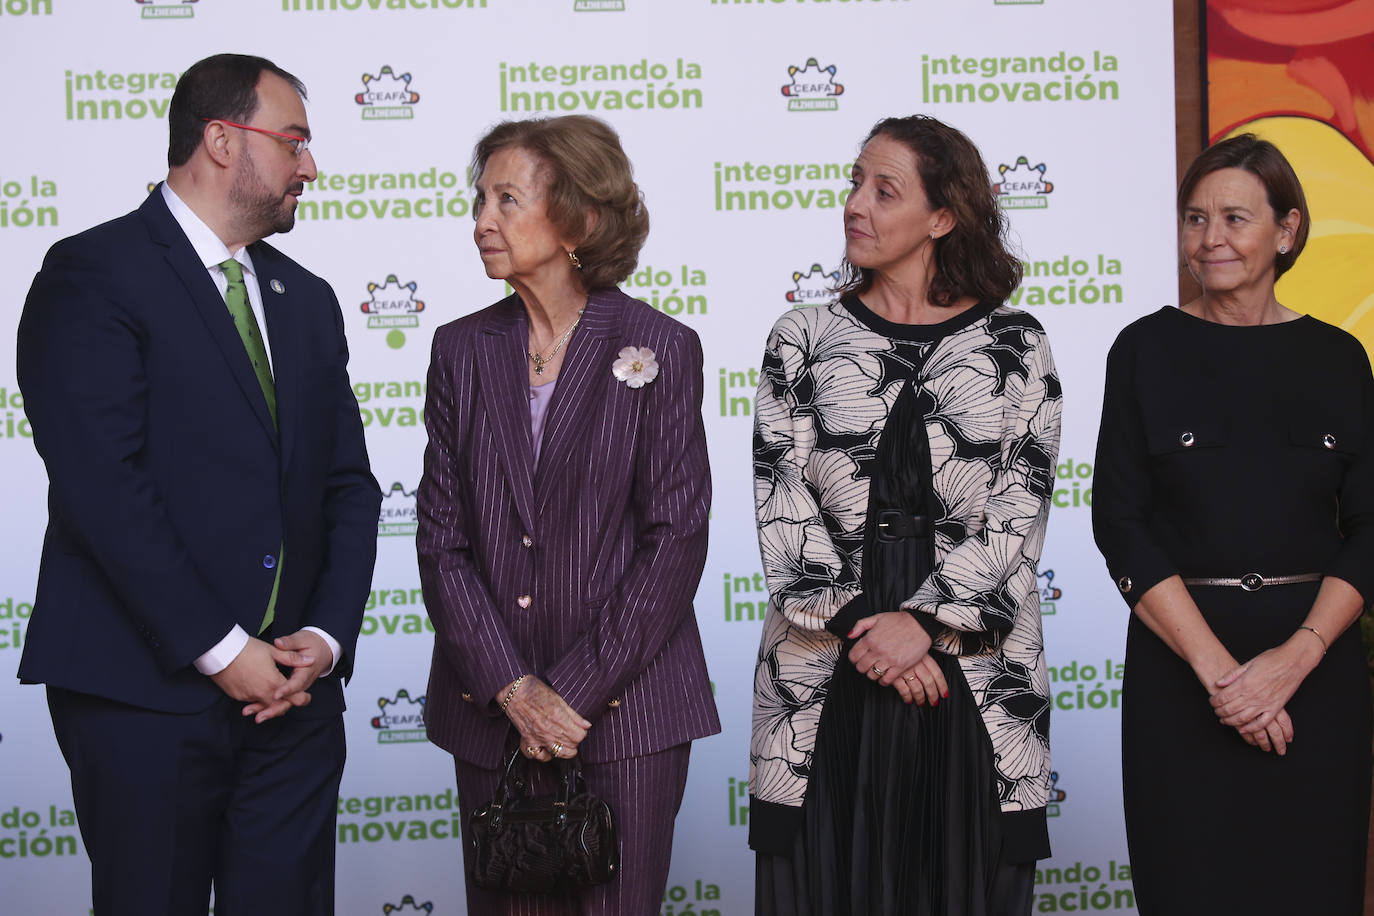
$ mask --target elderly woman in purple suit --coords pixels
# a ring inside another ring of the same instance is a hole
[[[720,731],[692,603],[706,556],[711,485],[702,417],[702,351],[696,333],[616,288],[634,269],[649,219],[616,132],[595,118],[571,116],[501,123],[478,142],[474,154],[476,244],[488,277],[507,281],[515,294],[439,329],[434,337],[425,410],[429,441],[419,493],[417,546],[424,597],[437,632],[427,700],[428,736],[454,756],[463,818],[493,796],[508,746],[541,763],[580,755],[588,788],[617,812],[621,873],[609,883],[556,897],[503,894],[467,885],[470,913],[657,913],[668,875],[674,820],[683,795],[691,741]],[[536,787],[554,768],[534,766]]]

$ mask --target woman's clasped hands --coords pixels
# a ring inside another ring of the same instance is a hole
[[[528,674],[509,700],[504,711],[519,732],[521,743],[521,752],[530,759],[546,762],[556,758],[570,758],[576,755],[578,746],[588,733],[591,723],[578,714],[560,695],[540,679]],[[513,681],[501,693],[498,702],[516,685]]]
[[[948,696],[948,686],[941,670],[929,653],[933,642],[925,629],[910,613],[901,611],[881,613],[860,619],[847,636],[858,640],[847,657],[859,672],[885,686],[894,686],[906,703],[938,705],[940,699]]]
[[[1300,643],[1297,648],[1287,643],[1261,653],[1245,663],[1234,667],[1216,680],[1209,701],[1222,724],[1236,728],[1243,739],[1267,752],[1271,750],[1283,756],[1294,735],[1293,725],[1285,707],[1312,668],[1311,659],[1305,657]]]

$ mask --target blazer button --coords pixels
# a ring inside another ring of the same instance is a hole
[[[463,700],[470,703],[473,702],[473,696],[469,693],[465,692],[461,694]]]
[[[532,601],[531,596],[527,595],[521,595],[515,600],[518,606],[523,609],[528,609],[531,605]]]
[[[273,569],[276,565],[276,558],[270,554],[263,557],[263,567],[267,569]]]
[[[532,547],[533,543],[533,539],[527,534],[522,536],[521,541],[522,546],[526,548]]]
[[[1123,576],[1118,580],[1117,585],[1119,589],[1122,593],[1129,593],[1133,587],[1133,580],[1128,576]]]
[[[1195,437],[1193,433],[1189,431],[1185,431],[1180,435],[1179,440],[1180,444],[1185,448],[1192,447],[1195,443]]]
[[[621,700],[618,698],[613,698],[607,703],[608,708],[618,708],[621,704]]]
[[[1336,437],[1332,434],[1328,433],[1323,436],[1322,443],[1328,449],[1334,449],[1336,442]]]

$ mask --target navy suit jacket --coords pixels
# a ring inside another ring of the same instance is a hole
[[[493,700],[498,691],[525,672],[541,677],[593,725],[579,752],[592,763],[641,756],[720,731],[692,603],[705,561],[711,486],[702,417],[702,351],[693,331],[615,289],[593,293],[566,353],[547,417],[538,467],[534,464],[528,394],[526,314],[516,295],[440,328],[434,338],[425,410],[429,441],[419,493],[417,545],[425,600],[437,634],[425,711],[430,738],[462,760],[488,768],[498,766],[511,725]],[[612,376],[612,365],[625,345],[651,348],[661,368],[657,379],[634,390]]]
[[[261,289],[276,386],[279,434],[221,294],[167,208],[159,187],[137,211],[53,245],[32,285],[21,317],[17,349],[19,387],[49,479],[49,513],[35,602],[19,671],[20,678],[171,713],[204,710],[223,694],[192,663],[238,624],[255,635],[266,609],[282,544],[285,554],[273,628],[281,635],[311,624],[325,630],[343,646],[333,675],[316,682],[311,705],[290,715],[329,715],[344,708],[340,679],[348,676],[375,557],[380,492],[369,468],[358,409],[346,375],[347,351],[339,306],[328,285],[262,241],[248,247]]]

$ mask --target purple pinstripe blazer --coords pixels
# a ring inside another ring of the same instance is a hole
[[[418,497],[417,547],[424,597],[437,633],[425,709],[429,738],[460,759],[489,769],[499,765],[510,726],[495,701],[496,693],[524,672],[539,675],[593,725],[579,752],[591,763],[649,754],[720,730],[692,602],[706,560],[710,473],[701,412],[703,356],[698,338],[692,330],[614,289],[592,293],[578,331],[570,341],[549,411],[538,468],[534,468],[526,369],[527,321],[517,296],[443,326],[435,333],[425,405],[429,439]],[[612,364],[624,346],[650,347],[661,367],[656,380],[633,390],[612,376]]]

